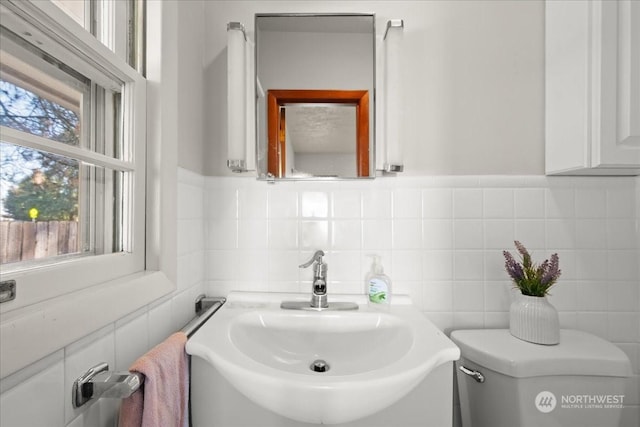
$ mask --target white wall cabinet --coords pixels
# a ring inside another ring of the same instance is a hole
[[[584,175],[640,175],[640,1],[632,0],[554,1],[546,1],[545,43],[546,51],[545,74],[545,115],[546,121],[545,168],[547,174]]]

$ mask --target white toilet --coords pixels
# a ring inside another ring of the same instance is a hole
[[[560,344],[550,346],[533,344],[513,337],[508,330],[477,329],[452,331],[451,338],[461,349],[461,358],[456,363],[462,422],[462,427],[532,427],[551,426],[574,427],[612,427],[619,426],[624,400],[626,378],[632,374],[631,364],[625,353],[613,344],[591,334],[574,330],[560,330]]]

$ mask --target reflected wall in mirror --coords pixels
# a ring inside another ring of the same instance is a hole
[[[375,31],[373,14],[256,14],[255,30],[256,44],[256,68],[257,100],[256,113],[258,173],[260,177],[274,177],[278,179],[349,178],[370,178],[375,176],[374,120],[375,60]]]
[[[267,98],[268,122],[268,172],[276,178],[333,177],[369,177],[369,163],[370,159],[369,142],[369,91],[289,90],[269,90]]]

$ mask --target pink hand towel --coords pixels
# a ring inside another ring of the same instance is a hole
[[[189,423],[188,405],[189,379],[187,356],[185,352],[187,337],[183,332],[177,332],[158,345],[134,362],[130,370],[144,374],[144,382],[142,387],[128,398],[124,399],[121,406],[119,417],[119,427],[188,427]]]

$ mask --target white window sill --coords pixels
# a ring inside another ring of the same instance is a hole
[[[175,285],[161,271],[148,271],[102,284],[0,315],[0,379],[19,370],[89,334],[166,295],[175,290]]]

